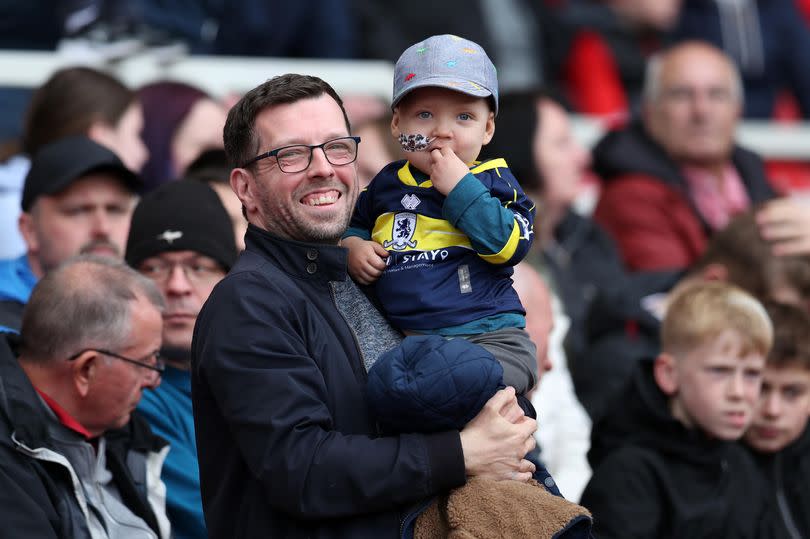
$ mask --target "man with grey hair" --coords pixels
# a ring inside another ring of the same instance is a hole
[[[169,538],[171,529],[165,511],[165,487],[160,480],[160,468],[169,449],[165,441],[153,435],[145,421],[133,413],[143,391],[158,386],[164,365],[160,357],[163,299],[154,283],[119,261],[90,255],[73,258],[47,274],[37,283],[23,312],[21,335],[0,334],[0,471],[0,512],[5,527],[19,537],[110,538]]]
[[[700,257],[712,232],[723,228],[732,216],[747,209],[753,204],[773,197],[774,193],[767,181],[761,159],[755,154],[736,145],[734,137],[743,101],[740,75],[733,63],[722,51],[707,43],[692,41],[677,44],[652,60],[648,65],[639,121],[605,136],[594,149],[594,170],[605,182],[594,216],[617,241],[626,264],[631,270],[662,270],[686,268]]]

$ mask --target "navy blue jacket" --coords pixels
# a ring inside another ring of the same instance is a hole
[[[335,283],[346,279],[347,250],[339,247],[282,240],[251,225],[246,233],[246,249],[228,275],[215,288],[197,319],[192,348],[192,395],[206,526],[211,538],[284,537],[397,537],[406,508],[419,500],[465,483],[465,473],[458,431],[379,437],[364,400],[366,373],[356,336],[335,303]]]

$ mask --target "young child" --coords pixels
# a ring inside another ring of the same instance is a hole
[[[536,383],[535,347],[525,330],[524,310],[511,283],[512,268],[529,250],[533,233],[534,207],[502,159],[476,162],[482,148],[493,136],[498,105],[497,77],[494,66],[480,45],[456,36],[439,34],[410,47],[398,58],[394,79],[392,132],[410,158],[387,165],[360,195],[351,224],[342,241],[349,252],[349,273],[361,284],[375,284],[375,292],[389,320],[406,334],[437,334],[448,337],[464,337],[490,351],[504,367],[504,384],[513,386],[522,395]]]
[[[774,345],[766,361],[760,398],[751,426],[745,434],[744,441],[753,451],[758,464],[764,473],[777,510],[775,527],[778,532],[775,536],[789,538],[810,537],[810,428],[807,421],[810,416],[810,315],[796,306],[772,303],[766,305],[774,326]]]
[[[601,538],[702,537],[759,537],[767,505],[767,493],[750,455],[735,441],[742,437],[751,422],[759,394],[765,358],[772,344],[773,328],[764,308],[753,296],[727,283],[705,282],[686,287],[670,302],[661,327],[662,351],[654,361],[641,361],[628,387],[594,428],[589,458],[594,473],[579,502],[594,514],[594,534]]]

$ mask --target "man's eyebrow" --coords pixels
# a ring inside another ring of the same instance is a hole
[[[301,138],[297,137],[279,141],[268,147],[267,151],[277,148],[286,147],[286,146],[303,145],[309,146],[310,144]],[[326,135],[321,141],[316,144],[321,144],[328,141],[340,138],[350,137],[351,135],[346,133],[344,130],[340,132]]]

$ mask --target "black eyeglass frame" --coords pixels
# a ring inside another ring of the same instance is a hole
[[[68,361],[73,361],[86,352],[90,351],[109,356],[156,372],[161,375],[165,370],[165,361],[162,357],[159,350],[156,350],[148,354],[142,358],[133,359],[105,349],[87,348],[78,352],[67,358]],[[150,357],[155,356],[156,361],[154,366],[144,362],[145,359]]]
[[[309,148],[309,158],[306,165],[303,169],[292,172],[285,171],[277,160],[280,170],[285,173],[297,173],[306,170],[311,164],[313,152],[316,148],[321,148],[327,161],[334,166],[341,166],[350,164],[356,161],[359,151],[359,144],[362,138],[358,136],[347,136],[328,140],[323,143],[316,145],[297,144],[289,145],[274,149],[257,156],[244,163],[240,168],[246,168],[259,161],[269,157],[275,157],[283,150],[295,147],[305,147]],[[323,147],[328,144],[345,139],[351,139],[355,141],[357,148],[353,159],[345,163],[336,164],[331,161]]]

